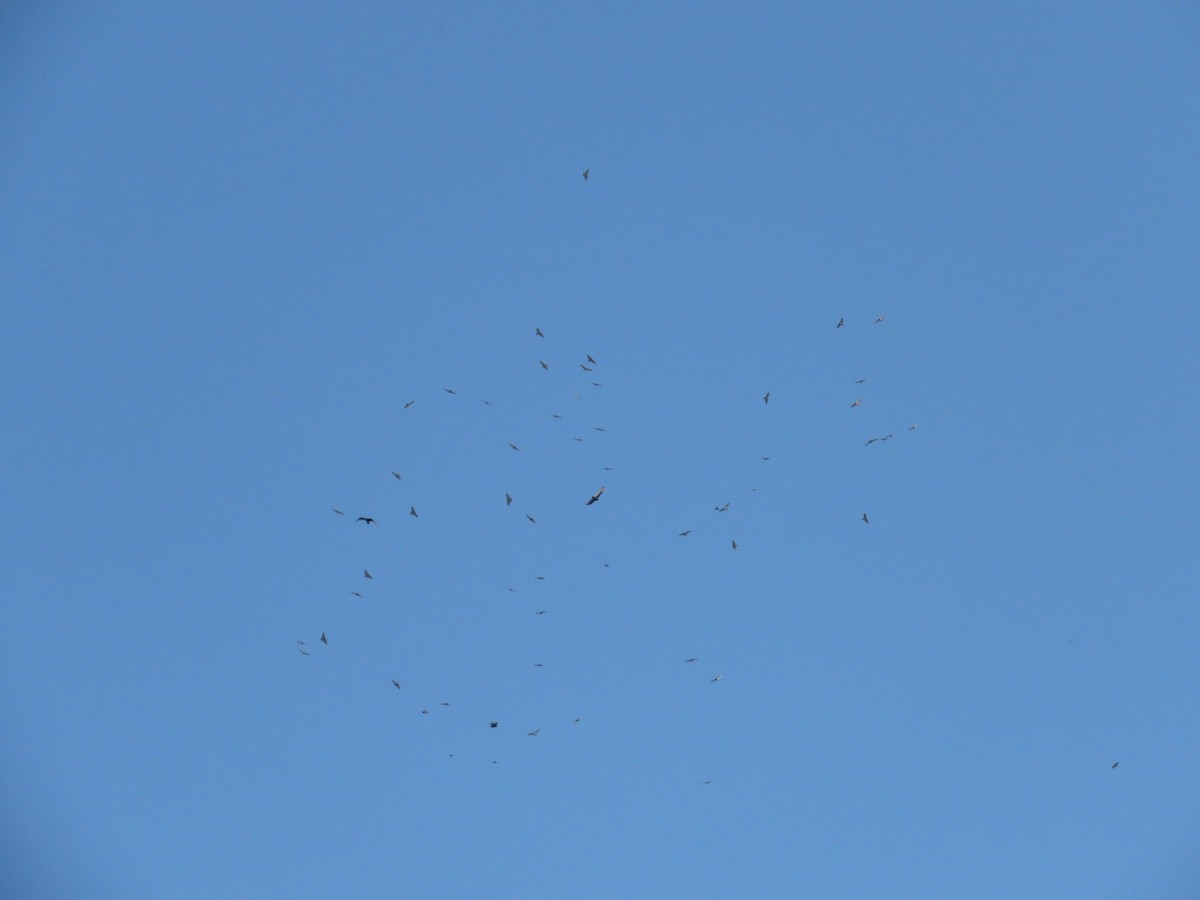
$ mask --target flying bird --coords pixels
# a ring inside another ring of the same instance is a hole
[[[402,689],[400,683],[394,679],[390,679],[393,686],[397,689]]]
[[[715,683],[721,680],[723,675],[717,674],[714,678],[710,680],[710,683]]]
[[[373,518],[365,516],[361,516],[356,519],[356,523],[360,521],[370,525],[377,524]]]
[[[857,384],[861,384],[865,383],[866,379],[857,379],[855,383]]]
[[[331,508],[331,509],[335,514],[345,516],[344,512],[336,508]]]
[[[552,417],[559,419],[563,418],[562,417],[561,415],[554,413],[551,414],[551,418]]]
[[[694,657],[683,660],[686,663],[690,663],[694,662],[698,660],[698,657]]]
[[[444,707],[449,707],[451,703],[443,701],[438,704]]]
[[[429,715],[430,714],[428,709],[421,709],[421,714],[425,715]]]
[[[406,402],[402,408],[407,409],[411,407],[415,402],[415,400],[411,400],[411,401]]]
[[[490,728],[498,728],[498,721],[491,721],[490,724]]]
[[[296,640],[296,643],[300,645],[305,645],[307,641],[301,640]]]
[[[590,171],[590,169],[585,169],[582,174],[583,179],[588,182]]]
[[[764,404],[768,404],[769,402],[770,393],[769,391],[762,397]]]
[[[880,315],[875,321],[876,324],[883,322],[886,317],[886,315]]]
[[[548,364],[544,361],[539,360],[539,363],[543,369],[548,371]]]
[[[869,524],[869,520],[868,515],[864,512],[862,516],[862,521],[867,524]]]
[[[584,364],[580,363],[580,368],[584,371],[589,372],[593,371],[593,369]]]
[[[544,663],[534,663],[533,666],[536,667],[544,667]]]
[[[545,610],[535,611],[535,615],[544,615],[548,612]]]
[[[540,337],[544,337],[544,335],[539,326],[538,328],[535,328],[535,332],[536,336]]]
[[[1113,769],[1117,768],[1119,765],[1119,761],[1115,761],[1110,768]]]
[[[681,532],[680,532],[678,536],[685,536],[685,537],[691,534],[692,533],[692,529],[688,529],[688,530]]]
[[[589,354],[585,354],[588,361],[594,365],[598,364],[597,363],[596,360]]]
[[[702,785],[708,785],[712,783],[712,782],[711,778],[710,780],[706,780],[702,782]]]
[[[401,474],[395,471],[392,471],[391,474],[398,480],[402,480],[402,478]]]
[[[298,647],[298,651],[303,655],[307,656],[311,656],[310,652],[302,648]]]
[[[591,505],[597,502],[606,489],[603,485],[596,493],[592,495],[585,505]]]
[[[854,408],[860,406],[863,398],[859,398],[850,404],[850,408]]]
[[[536,736],[540,733],[540,728],[538,728],[528,733],[528,736]]]
[[[535,576],[535,580],[539,580],[542,581],[546,580],[546,576]]]
[[[730,504],[728,501],[724,506],[714,507],[715,511],[728,511]]]
[[[323,631],[320,638],[320,639],[322,643],[328,645],[328,641],[325,633]]]
[[[582,716],[578,717],[577,717],[573,720],[573,724],[577,724],[581,722],[583,717]]]
[[[373,580],[373,576],[370,574],[368,570],[365,569],[363,570],[364,578],[371,580]]]
[[[442,389],[447,393],[451,395],[455,395],[456,393],[457,392],[452,389],[446,388]]]
[[[840,328],[844,326],[844,318],[840,318],[836,326],[836,328]]]
[[[909,426],[908,430],[910,431],[915,430],[919,427],[919,425],[915,423],[913,425]]]
[[[606,432],[606,428],[598,426],[597,426],[593,429],[598,432]]]
[[[355,591],[351,591],[350,593],[355,596],[361,598],[363,598],[363,594],[359,592]]]
[[[865,445],[869,445],[879,440],[878,438],[872,438],[865,442]]]
[[[419,518],[417,511],[416,511],[414,506],[410,506],[410,510],[409,514],[413,517],[415,517]]]
[[[536,524],[537,524],[536,519],[532,516],[528,514],[525,514],[525,516],[531,523]]]
[[[599,387],[603,386],[601,383],[593,382],[590,383],[594,386]]]
[[[515,451],[520,452],[520,448],[514,443],[510,442],[508,442],[508,446],[514,450]]]
[[[509,495],[506,491],[505,495],[506,501],[506,505],[511,506],[513,499],[510,494]]]
[[[739,547],[738,546],[735,539],[731,541],[732,549],[735,550]]]

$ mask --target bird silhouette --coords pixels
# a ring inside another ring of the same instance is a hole
[[[373,518],[365,516],[361,516],[356,519],[356,523],[360,521],[370,525],[376,524],[376,522]]]
[[[497,722],[499,721],[491,721],[489,727],[492,728],[498,728],[499,723]]]
[[[410,510],[409,512],[410,516],[419,518],[418,514],[414,507],[410,505]]]
[[[710,683],[715,683],[721,680],[723,675],[717,674],[710,681]]]
[[[365,569],[363,570],[364,578],[371,580],[373,580],[373,576],[370,574],[368,570]]]
[[[514,443],[510,442],[508,442],[508,446],[514,450],[515,451],[520,452],[520,448]]]
[[[528,733],[528,736],[537,736],[540,732],[540,728],[538,728]]]
[[[547,363],[544,361],[539,360],[539,363],[543,369],[548,371],[549,367]]]
[[[395,679],[391,679],[391,682],[393,686],[397,689],[401,689],[401,684],[397,681]]]
[[[869,524],[869,520],[868,515],[864,512],[862,516],[862,521],[867,524]]]
[[[415,402],[415,400],[410,400],[404,404],[403,408],[406,409],[410,408]]]
[[[731,541],[732,549],[734,550],[738,549],[738,546],[735,539]]]
[[[861,405],[862,400],[863,399],[859,398],[850,404],[850,408],[854,408]]]
[[[910,431],[915,430],[919,427],[919,425],[915,423],[913,425],[909,426],[908,430]]]
[[[692,529],[688,529],[688,530],[681,532],[680,532],[678,536],[685,536],[685,537],[691,534],[692,533]]]
[[[875,321],[876,324],[883,322],[886,317],[886,315],[880,315]]]
[[[724,506],[720,506],[713,508],[717,511],[723,512],[729,510],[730,503],[726,502]]]
[[[535,518],[531,515],[525,513],[525,517],[532,523],[537,525],[537,522]]]
[[[683,660],[686,663],[690,663],[694,662],[698,660],[698,657],[694,657]]]
[[[593,369],[584,364],[580,363],[580,367],[583,371],[588,372],[594,371]]]
[[[453,389],[445,388],[442,389],[447,393],[451,395],[455,395],[457,393]]]
[[[593,366],[597,364],[596,360],[589,354],[585,354],[588,361],[588,362],[593,364]]]
[[[535,615],[544,615],[548,612],[545,610],[540,610],[535,612]]]
[[[328,642],[326,634],[322,632],[320,639],[322,643],[328,645],[329,642]]]
[[[764,404],[768,404],[769,402],[770,393],[769,391],[762,397]]]
[[[392,471],[391,474],[398,480],[402,480],[402,478],[401,474],[395,471]]]
[[[540,327],[536,328],[535,327],[535,332],[536,336],[540,337],[544,337],[544,335],[540,328]]]
[[[506,505],[511,506],[513,499],[510,494],[509,495],[506,491],[505,495],[506,501]]]
[[[355,596],[361,598],[363,598],[363,594],[359,592],[355,591],[351,591],[350,593]]]
[[[592,495],[585,505],[591,505],[597,502],[601,496],[605,491],[606,489],[603,485],[596,493]]]
[[[336,508],[331,508],[331,509],[335,514],[343,516],[345,515],[344,512]]]
[[[840,318],[836,326],[834,327],[838,328],[842,328],[844,325],[844,318]]]
[[[1113,769],[1117,768],[1119,765],[1119,761],[1117,761],[1112,764],[1110,768]]]
[[[302,648],[297,648],[301,654],[302,655],[307,656],[311,656],[311,653]]]
[[[585,169],[582,174],[583,179],[588,182],[590,171],[590,169]]]

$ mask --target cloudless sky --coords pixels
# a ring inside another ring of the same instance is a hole
[[[1195,897],[1200,895],[1200,611],[1197,606],[1197,293],[1200,288],[1200,16],[1194,3],[388,3],[10,4],[0,7],[0,393],[4,578],[0,714],[0,895],[25,898],[464,897]]]

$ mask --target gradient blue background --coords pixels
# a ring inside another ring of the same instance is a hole
[[[1200,14],[1192,3],[439,4],[12,4],[0,8],[0,317],[4,579],[0,767],[0,892],[9,897],[914,897],[1200,897],[1200,673],[1196,509]]]

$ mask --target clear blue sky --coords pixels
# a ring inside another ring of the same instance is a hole
[[[0,9],[0,315],[4,579],[0,765],[0,895],[25,898],[400,897],[415,898],[1200,897],[1200,674],[1196,512],[1200,14],[1193,3],[356,4],[12,4]]]

